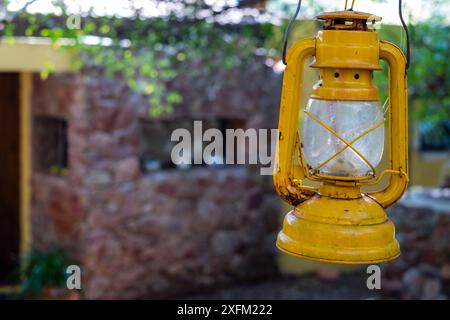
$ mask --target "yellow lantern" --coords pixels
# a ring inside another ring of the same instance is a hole
[[[323,30],[319,31],[316,37],[299,41],[291,47],[287,56],[280,107],[279,124],[274,181],[277,193],[294,208],[284,219],[283,228],[277,239],[277,247],[287,253],[299,257],[326,262],[356,264],[378,263],[391,260],[399,256],[400,252],[393,224],[387,217],[385,210],[402,196],[408,184],[407,88],[406,73],[407,61],[401,50],[393,44],[378,39],[377,33],[367,26],[367,22],[380,21],[380,17],[351,10],[320,14],[317,18],[325,21]],[[373,82],[373,72],[381,69],[379,59],[385,60],[389,68],[389,102],[386,114],[388,119],[389,169],[377,172],[384,148],[384,112],[379,100],[378,91]],[[313,56],[311,67],[319,69],[320,77],[306,106],[300,105],[305,60]],[[390,176],[388,187],[375,192],[362,193],[361,188],[366,185],[377,185],[386,173]],[[304,112],[303,129],[298,128],[299,111]],[[317,187],[305,185],[305,181],[319,182]]]

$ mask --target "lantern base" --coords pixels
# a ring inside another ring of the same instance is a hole
[[[283,230],[278,234],[277,247],[288,254],[307,259],[333,263],[348,264],[369,264],[385,262],[397,258],[400,254],[399,244],[395,238],[395,229],[393,224],[388,218],[383,208],[371,198],[363,195],[356,199],[338,199],[320,195],[315,195],[298,206],[286,215],[283,225]]]

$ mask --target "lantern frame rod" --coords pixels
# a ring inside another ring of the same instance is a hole
[[[357,137],[348,142],[348,144],[349,144],[344,146],[333,155],[318,165],[314,168],[313,167],[313,172],[318,172],[319,169],[328,163],[348,148],[350,144],[351,145],[352,145],[358,140],[375,130],[384,124],[384,119],[378,123],[365,131],[357,136]],[[371,175],[375,175],[375,167],[369,162],[366,163],[373,169],[373,174]],[[367,161],[363,159],[365,162]]]
[[[399,175],[391,175],[389,185],[382,190],[367,194],[373,198],[385,208],[390,206],[402,196],[406,189],[409,181],[408,176],[408,121],[408,96],[406,72],[406,60],[402,50],[388,42],[380,40],[380,59],[384,60],[388,63],[389,113],[389,157],[390,169],[398,171]]]
[[[348,10],[352,11],[354,6],[355,0],[352,0],[352,3],[350,8],[347,8],[348,2],[348,0],[345,1],[344,10]]]
[[[375,173],[375,169],[374,167],[367,158],[363,155],[353,146],[351,142],[346,141],[343,137],[320,119],[315,116],[309,112],[305,110],[304,109],[304,113],[313,119],[345,144],[344,150],[347,148],[349,148],[359,156],[371,169],[373,174]],[[384,121],[374,127],[373,126],[369,132],[375,129],[380,125],[384,123]],[[325,161],[327,162],[330,161],[338,154],[335,154]],[[313,172],[317,172],[316,171],[317,166],[313,171]],[[367,131],[366,134],[368,133]]]
[[[409,178],[405,171],[401,169],[399,170],[386,169],[382,171],[375,180],[365,183],[364,185],[370,186],[371,185],[377,185],[382,179],[386,174],[397,174],[401,177],[404,177],[406,180],[406,182],[409,182]]]

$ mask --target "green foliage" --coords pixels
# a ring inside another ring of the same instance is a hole
[[[201,11],[210,10],[210,17],[216,14],[211,5],[207,5],[202,1],[178,1],[184,5],[183,16],[173,12],[165,16],[152,18],[143,18],[137,9],[131,18],[95,16],[91,11],[81,18],[81,30],[72,30],[66,27],[66,21],[69,16],[63,1],[57,1],[56,5],[60,8],[63,16],[47,15],[31,15],[24,12],[20,13],[20,19],[26,21],[26,28],[18,29],[13,21],[9,23],[4,31],[12,40],[12,35],[40,36],[51,39],[55,44],[62,38],[72,40],[72,45],[68,46],[68,50],[74,50],[79,58],[74,61],[74,67],[79,69],[89,66],[100,66],[109,78],[122,77],[131,89],[148,97],[149,115],[158,116],[165,112],[170,112],[175,105],[183,102],[183,97],[177,92],[169,87],[172,80],[179,76],[180,70],[191,68],[183,75],[192,78],[209,76],[222,69],[238,68],[246,59],[254,57],[256,49],[264,37],[271,32],[272,25],[266,24],[249,23],[236,25],[224,25],[208,22],[204,19],[195,17]],[[52,70],[47,68],[41,72],[41,77],[46,78]],[[200,67],[190,68],[194,65]]]
[[[281,26],[276,26],[270,23],[261,23],[250,17],[239,24],[219,24],[213,19],[229,9],[226,4],[219,8],[208,1],[176,0],[180,8],[164,16],[151,18],[143,17],[139,8],[135,8],[130,18],[121,18],[113,16],[96,16],[91,10],[82,14],[80,30],[71,30],[65,26],[68,14],[63,0],[57,0],[56,4],[63,15],[32,15],[22,12],[19,16],[22,22],[16,25],[15,21],[6,24],[3,32],[7,37],[8,41],[12,41],[14,35],[40,36],[49,38],[56,44],[60,38],[71,39],[74,45],[68,47],[78,53],[79,59],[74,61],[74,67],[101,66],[109,78],[122,77],[131,89],[145,95],[148,99],[150,116],[157,116],[172,110],[175,105],[183,102],[183,97],[170,85],[176,77],[195,81],[201,78],[208,78],[224,69],[242,68],[255,57],[257,50],[270,57],[280,57],[283,32],[288,20],[281,20]],[[449,25],[442,25],[443,18],[439,8],[446,1],[434,0],[429,3],[434,9],[432,18],[425,22],[410,24],[412,56],[411,67],[408,74],[411,101],[422,100],[427,101],[415,109],[413,114],[422,120],[435,122],[449,118],[449,68],[448,57],[450,53]],[[291,44],[297,39],[307,36],[313,36],[317,27],[317,22],[302,21],[294,26],[291,33]],[[404,41],[400,40],[402,36],[400,27],[383,25],[380,30],[381,38],[395,43],[404,49]],[[377,73],[375,77],[384,101],[387,88],[387,67],[382,73]],[[293,11],[296,3],[276,2],[285,16],[289,17]],[[239,7],[254,6],[267,1],[237,1]],[[326,9],[313,1],[308,1],[310,10],[317,12]],[[51,63],[40,74],[45,79],[52,71]],[[87,36],[95,36],[98,43],[87,42]],[[378,0],[374,2],[386,2]]]
[[[27,255],[23,257],[23,262],[24,268],[19,272],[24,279],[21,285],[21,289],[19,295],[20,298],[38,298],[42,297],[44,289],[50,287],[55,287],[62,288],[66,286],[66,280],[67,278],[66,269],[69,265],[73,264],[71,260],[63,250],[54,244],[53,246],[46,250],[41,250],[36,248],[32,248]]]
[[[419,119],[435,123],[442,119],[450,119],[450,83],[448,75],[450,74],[450,65],[449,61],[450,51],[450,26],[443,26],[440,21],[432,19],[426,23],[421,23],[411,26],[411,34],[413,41],[411,68],[409,73],[410,93],[410,98],[425,102],[418,105],[415,112]]]
[[[408,71],[408,79],[409,95],[412,106],[413,116],[420,121],[428,122],[432,125],[450,118],[450,84],[448,76],[450,72],[450,66],[448,58],[450,55],[450,26],[442,24],[439,19],[431,19],[425,22],[420,22],[409,26],[411,38],[411,56],[410,67]],[[404,49],[401,39],[404,35],[401,28],[397,26],[384,26],[380,30],[380,37],[385,40],[395,43]],[[385,65],[383,72],[376,74],[375,79],[378,86],[385,89],[382,98],[386,97],[385,93],[387,88],[387,66]]]
[[[63,167],[55,164],[50,167],[49,172],[50,174],[58,176],[66,176],[67,174],[67,167]]]

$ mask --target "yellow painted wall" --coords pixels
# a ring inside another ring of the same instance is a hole
[[[37,38],[26,38],[18,37],[12,41],[2,40],[0,47],[0,72],[39,72],[43,70],[58,71],[68,71],[72,70],[72,64],[73,54],[66,50],[60,45],[52,44],[49,40],[45,40]]]

